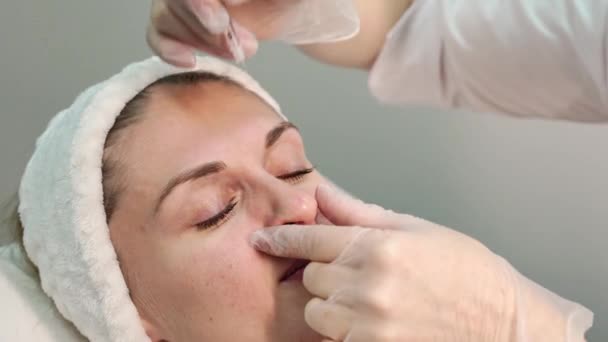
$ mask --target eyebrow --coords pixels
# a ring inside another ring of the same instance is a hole
[[[295,125],[290,122],[284,121],[269,131],[266,137],[266,148],[269,148],[274,145],[285,131],[289,129],[293,129],[298,130],[298,129]]]
[[[155,214],[159,210],[163,202],[175,188],[184,183],[198,179],[202,178],[209,175],[218,173],[227,168],[226,164],[220,161],[214,161],[216,162],[211,162],[198,166],[193,169],[186,171],[171,179],[163,189],[155,207]]]
[[[163,202],[171,193],[178,186],[187,182],[196,180],[210,175],[219,173],[227,168],[227,165],[221,161],[215,161],[200,165],[190,170],[186,171],[171,179],[163,189],[155,206],[154,213],[158,212]],[[283,133],[289,129],[293,129],[298,130],[298,128],[292,123],[286,121],[281,123],[269,131],[266,136],[266,141],[265,145],[266,149],[270,148],[276,143]]]

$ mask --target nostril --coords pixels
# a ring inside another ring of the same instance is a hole
[[[304,224],[304,223],[300,221],[298,222],[287,222],[283,224],[285,225],[300,225]]]

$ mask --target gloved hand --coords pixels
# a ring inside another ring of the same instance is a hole
[[[229,27],[231,17],[235,32],[246,58],[256,53],[258,46],[258,40],[279,39],[294,44],[302,44],[334,41],[348,38],[357,32],[359,27],[358,16],[351,0],[153,0],[150,22],[147,32],[147,41],[156,54],[169,63],[185,67],[194,66],[194,51],[198,50],[220,57],[232,59],[232,54],[229,49],[226,33]]]
[[[398,214],[351,198],[322,185],[316,192],[320,213],[336,226],[289,226],[260,230],[252,235],[252,243],[259,250],[272,255],[313,260],[304,270],[303,283],[307,290],[315,296],[306,306],[305,317],[312,329],[334,341],[467,341],[472,342],[505,341],[583,341],[585,331],[590,325],[591,315],[588,310],[562,299],[521,276],[504,260],[473,239],[455,231],[411,216]]]

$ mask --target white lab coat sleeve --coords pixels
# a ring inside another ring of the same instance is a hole
[[[530,116],[592,122],[608,121],[607,45],[608,0],[416,0],[388,35],[386,42],[370,73],[370,90],[380,101],[400,105],[417,104],[505,113],[517,116]]]

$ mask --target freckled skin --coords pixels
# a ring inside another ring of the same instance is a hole
[[[126,130],[120,142],[120,155],[125,168],[126,189],[121,193],[116,211],[110,223],[111,238],[119,256],[122,270],[147,333],[153,341],[322,341],[305,323],[303,316],[304,305],[311,297],[299,282],[279,283],[279,279],[292,261],[267,256],[257,252],[248,243],[249,235],[256,229],[290,222],[313,223],[318,210],[313,196],[316,188],[324,180],[316,171],[293,183],[276,177],[312,166],[306,158],[301,138],[296,130],[288,129],[270,149],[265,148],[265,134],[282,121],[262,100],[238,87],[219,83],[210,83],[193,86],[164,86],[154,90],[144,109],[143,119]],[[165,184],[176,175],[197,165],[221,159],[227,166],[225,171],[178,186],[166,199],[155,215],[154,210],[157,198]],[[215,215],[227,206],[232,197],[238,202],[233,211],[219,226],[204,230],[197,229],[196,224]]]

